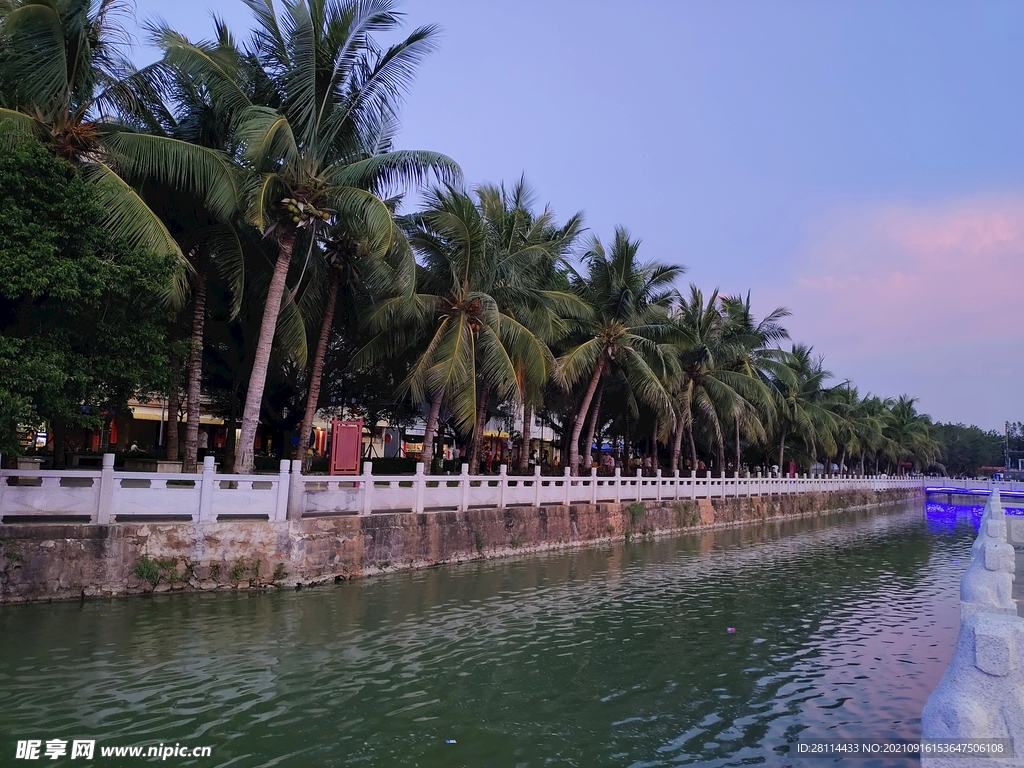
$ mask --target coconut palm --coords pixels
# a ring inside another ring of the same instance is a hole
[[[477,203],[488,229],[488,237],[496,250],[504,253],[500,260],[512,259],[523,262],[525,269],[520,269],[518,279],[529,282],[520,286],[541,293],[509,294],[505,309],[550,348],[566,336],[571,328],[566,321],[585,312],[585,308],[575,299],[560,268],[566,264],[565,258],[582,230],[583,215],[578,211],[562,225],[557,224],[553,210],[548,205],[539,214],[534,212],[536,195],[523,176],[507,190],[505,185],[481,185],[476,189]],[[523,441],[520,453],[520,467],[525,468],[529,450],[533,406],[539,403],[542,390],[551,373],[547,365],[543,373],[523,359],[515,359],[523,410]],[[478,407],[478,423],[474,433],[469,456],[470,468],[477,467],[486,412],[485,402]],[[563,311],[553,311],[556,303]]]
[[[538,268],[537,246],[513,251],[496,242],[481,209],[469,194],[450,186],[430,192],[425,210],[408,220],[408,239],[423,264],[417,269],[415,292],[378,302],[368,321],[377,335],[354,357],[354,368],[396,355],[413,345],[420,351],[403,385],[416,402],[429,402],[422,459],[429,471],[433,458],[433,448],[442,404],[447,405],[459,430],[466,435],[479,428],[481,392],[486,390],[504,399],[521,399],[520,381],[524,368],[526,379],[543,379],[551,363],[551,354],[545,343],[515,316],[510,307],[522,314],[530,304],[555,312],[574,305],[570,297],[536,287],[533,271]]]
[[[872,409],[871,398],[861,398],[856,387],[848,382],[836,389],[831,407],[837,426],[835,438],[840,451],[838,466],[843,473],[847,456],[860,456],[860,474],[864,473],[864,457],[868,451],[874,451],[881,447],[883,439],[883,427],[887,420],[881,416],[889,413],[884,409]]]
[[[103,227],[131,245],[181,258],[181,249],[159,216],[149,208],[133,184],[136,180],[157,179],[176,189],[194,192],[216,217],[230,218],[238,203],[238,188],[230,160],[220,151],[169,136],[146,133],[132,126],[134,114],[151,89],[150,79],[137,73],[123,53],[130,41],[121,24],[127,6],[117,0],[11,0],[0,15],[0,134],[11,136],[30,134],[41,140],[52,153],[71,162],[93,188],[104,212]],[[173,296],[180,281],[167,290]]]
[[[245,259],[238,229],[247,226],[236,218],[220,219],[207,209],[194,195],[167,189],[165,185],[148,184],[143,189],[144,198],[160,201],[161,214],[190,266],[178,294],[192,297],[191,328],[185,389],[187,418],[183,456],[183,472],[197,471],[199,422],[201,402],[204,339],[209,281],[220,277],[231,296],[230,315],[232,319],[238,316],[245,289]],[[150,133],[212,149],[231,150],[230,117],[207,99],[201,83],[158,61],[138,74],[150,84],[140,97],[132,118],[139,127]],[[211,55],[233,55],[233,43],[227,28],[219,21],[216,26],[217,47]],[[169,458],[176,458],[177,429],[169,431],[168,452]],[[177,392],[172,390],[173,399],[177,401]]]
[[[790,338],[781,321],[792,314],[788,308],[778,307],[760,320],[756,320],[751,307],[751,295],[749,290],[745,297],[733,296],[722,297],[722,310],[726,318],[725,335],[732,357],[726,364],[730,369],[758,382],[760,386],[746,385],[753,389],[753,400],[758,407],[750,419],[743,410],[736,410],[734,421],[735,448],[737,467],[741,464],[741,431],[756,440],[764,437],[762,429],[769,429],[775,422],[775,404],[771,395],[770,382],[773,376],[779,374],[784,365],[781,351],[778,347],[779,342]]]
[[[318,335],[310,367],[306,404],[299,433],[299,445],[304,448],[310,442],[313,421],[321,392],[324,364],[331,334],[340,315],[340,328],[357,328],[361,316],[372,310],[374,301],[399,295],[409,295],[415,284],[415,265],[409,245],[400,232],[385,259],[370,257],[366,243],[359,237],[359,221],[334,222],[318,248],[321,268],[315,280],[327,283],[326,294],[323,298]]]
[[[273,343],[297,237],[302,233],[311,241],[331,217],[361,221],[369,256],[384,257],[396,237],[392,214],[384,201],[385,191],[423,180],[430,172],[451,179],[460,174],[455,163],[441,154],[415,151],[379,151],[377,125],[392,118],[420,60],[434,47],[435,27],[421,27],[385,51],[375,42],[374,35],[393,33],[402,21],[391,0],[359,1],[299,0],[285,4],[280,15],[271,0],[246,0],[256,23],[250,42],[233,57],[212,57],[210,44],[194,44],[168,30],[161,31],[166,62],[203,82],[212,100],[232,114],[233,136],[252,177],[246,189],[247,219],[262,233],[277,240],[277,250],[246,399],[235,463],[236,472],[248,472],[252,469],[254,442]]]
[[[940,452],[939,446],[934,437],[931,420],[928,416],[919,414],[916,409],[917,398],[902,394],[891,406],[890,410],[892,417],[884,428],[884,433],[891,443],[897,473],[903,474],[903,460],[909,460],[918,466],[927,466]]]
[[[662,343],[672,331],[668,310],[678,294],[672,283],[684,272],[684,267],[653,262],[645,263],[638,261],[639,240],[631,240],[627,229],[617,227],[610,251],[595,236],[585,257],[588,275],[575,277],[574,288],[579,296],[592,309],[592,316],[581,322],[576,342],[556,361],[555,379],[567,390],[583,380],[587,382],[574,420],[569,445],[569,465],[573,473],[578,472],[580,440],[586,419],[605,373],[613,367],[623,374],[636,398],[659,412],[671,412],[671,399],[661,379],[666,363]]]
[[[836,427],[835,419],[828,406],[829,391],[824,383],[833,376],[825,367],[822,356],[814,356],[811,347],[796,343],[783,358],[785,365],[779,368],[772,380],[773,393],[779,418],[779,469],[784,466],[785,449],[787,437],[795,436],[803,440],[812,456],[812,460],[816,461],[817,445],[824,445],[827,455],[835,452],[834,434]]]
[[[673,318],[677,334],[676,343],[678,378],[672,385],[677,397],[677,423],[673,449],[673,466],[678,466],[681,441],[684,432],[689,435],[690,460],[695,467],[697,460],[693,431],[696,426],[702,427],[715,447],[718,473],[725,474],[725,426],[732,423],[736,435],[737,467],[739,462],[739,435],[741,431],[761,440],[765,434],[763,419],[771,419],[773,412],[771,394],[761,375],[767,357],[760,347],[780,331],[772,318],[762,322],[760,333],[749,311],[749,304],[731,305],[732,314],[724,307],[731,306],[720,301],[717,289],[705,301],[702,290],[691,284],[690,296],[681,302]]]

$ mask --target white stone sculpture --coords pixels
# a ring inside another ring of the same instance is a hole
[[[972,548],[972,561],[961,581],[961,618],[981,612],[1017,615],[1017,609],[1012,596],[1013,583],[1015,576],[1015,549],[1007,541],[1006,519],[997,492],[992,492],[981,521],[979,534]]]
[[[924,739],[1013,739],[1015,753],[1001,759],[922,756],[922,768],[974,768],[981,766],[1008,768],[1024,768],[1024,618],[993,613],[978,613],[962,620],[955,654],[941,681],[926,703],[922,718],[922,735]]]
[[[979,534],[972,548],[971,557],[976,557],[986,539],[986,533],[990,531],[1002,541],[1006,541],[1006,518],[998,491],[994,491],[990,493],[979,524]],[[989,523],[996,523],[991,527]]]

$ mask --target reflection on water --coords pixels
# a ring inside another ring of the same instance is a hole
[[[0,607],[0,764],[8,764],[17,738],[94,738],[107,743],[184,743],[213,746],[213,758],[176,764],[251,766],[519,766],[802,765],[786,757],[796,739],[918,738],[920,710],[951,656],[958,624],[957,588],[974,532],[965,517],[937,522],[918,505],[871,511],[401,574],[299,592],[188,595]]]
[[[953,531],[959,526],[973,526],[976,533],[980,524],[980,520],[985,508],[985,500],[978,504],[962,504],[942,503],[930,498],[926,503],[926,516],[929,529],[936,532],[943,531],[949,532]],[[1024,506],[1020,506],[1021,499],[1002,499],[1002,505],[1006,515],[1024,516]]]

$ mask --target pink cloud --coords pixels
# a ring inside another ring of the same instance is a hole
[[[934,205],[884,204],[836,211],[812,227],[798,265],[799,276],[785,301],[795,310],[792,325],[797,338],[807,338],[827,350],[839,346],[845,354],[890,353],[906,345],[928,346],[986,340],[1024,341],[1024,325],[1019,321],[1024,270],[1024,195],[998,198],[963,200]]]

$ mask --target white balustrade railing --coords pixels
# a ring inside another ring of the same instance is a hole
[[[990,479],[962,479],[940,478],[927,478],[924,486],[930,492],[937,493],[963,491],[971,493],[986,495],[994,489],[1006,492],[1024,492],[1024,481],[1003,480],[999,481],[994,481]]]
[[[917,489],[947,484],[947,479],[875,476],[717,477],[656,473],[652,476],[630,475],[597,476],[596,471],[578,477],[541,475],[538,467],[533,475],[508,475],[503,464],[498,475],[469,475],[465,463],[459,475],[425,475],[420,463],[414,475],[373,475],[370,463],[365,463],[361,476],[314,476],[301,474],[301,462],[282,460],[277,475],[244,475],[216,474],[212,457],[207,457],[200,474],[128,472],[114,470],[112,454],[106,454],[100,471],[0,469],[0,523],[39,521],[100,524],[165,519],[205,523],[234,519],[282,520],[345,514],[369,514],[375,511],[425,511],[583,503],[693,500],[849,490]]]

